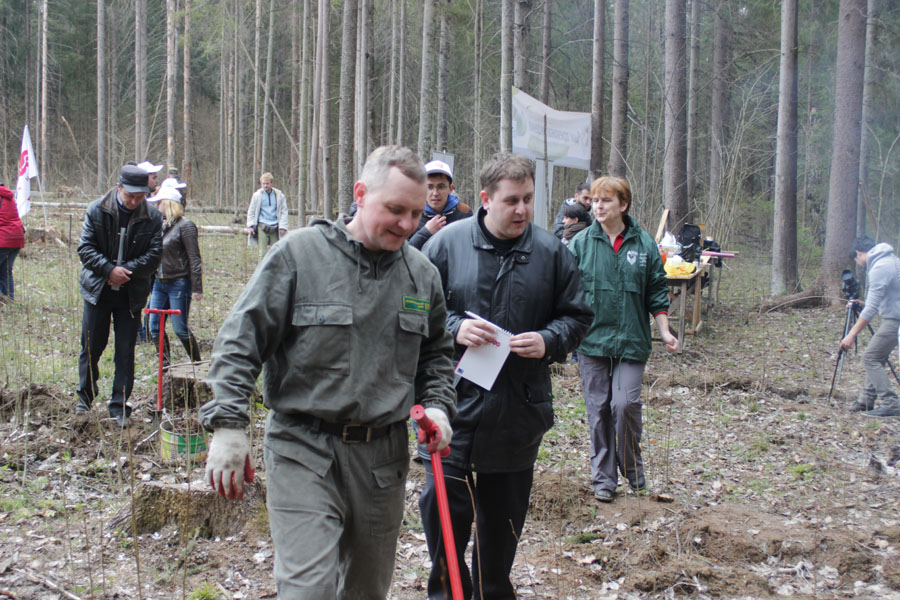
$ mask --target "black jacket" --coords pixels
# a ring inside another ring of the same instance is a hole
[[[429,220],[436,215],[427,211],[422,214],[417,230],[409,237],[409,244],[414,247],[421,250],[425,244],[433,235],[425,226]],[[451,209],[441,213],[446,217],[446,222],[445,227],[452,223],[466,218],[472,216],[471,209],[465,204],[461,202],[452,207]]]
[[[164,228],[162,243],[162,257],[156,276],[161,281],[170,281],[190,277],[192,293],[202,293],[202,261],[199,249],[197,226],[191,221],[182,217],[175,221],[174,225]]]
[[[97,304],[106,281],[116,264],[118,256],[117,234],[119,217],[116,197],[117,191],[114,187],[110,192],[88,206],[77,252],[83,265],[80,280],[82,297],[93,305]],[[150,290],[150,280],[160,261],[162,246],[162,214],[144,201],[134,211],[127,226],[125,252],[122,266],[133,272],[130,281],[122,286],[122,290],[127,291],[130,310],[139,311],[145,306]]]
[[[447,463],[469,470],[480,472],[512,472],[533,468],[542,436],[553,424],[552,394],[549,364],[561,361],[579,345],[593,319],[593,313],[586,302],[574,256],[551,233],[531,224],[510,252],[502,259],[483,233],[479,224],[486,212],[480,207],[475,216],[445,227],[430,239],[422,251],[439,269],[448,310],[447,329],[455,338],[466,311],[471,311],[515,334],[534,330],[542,335],[547,350],[544,358],[530,360],[511,353],[489,392],[462,378],[456,387],[458,413],[452,424],[454,432]],[[466,347],[456,344],[454,358],[459,359]]]

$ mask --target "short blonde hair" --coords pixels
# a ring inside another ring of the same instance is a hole
[[[182,217],[184,213],[184,206],[179,202],[172,200],[165,199],[160,202],[160,209],[166,219],[170,224]]]
[[[626,204],[623,213],[628,214],[632,201],[632,195],[629,183],[625,178],[612,176],[606,176],[595,179],[590,187],[590,191],[592,198],[599,196],[601,191],[606,191],[613,192],[618,198],[620,202]]]
[[[260,183],[262,183],[266,181],[271,182],[275,180],[270,172],[264,172],[260,177]]]

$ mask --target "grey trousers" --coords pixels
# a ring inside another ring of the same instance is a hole
[[[344,444],[338,436],[330,436],[334,457],[330,469],[322,477],[299,461],[275,453],[266,445],[265,452],[268,513],[275,551],[274,572],[279,600],[317,599],[322,600],[346,599],[383,600],[388,594],[393,573],[397,539],[404,511],[405,484],[409,466],[408,433],[405,424],[399,424],[386,436],[367,443]]]
[[[862,361],[866,371],[866,377],[864,386],[859,395],[859,402],[872,406],[877,399],[882,405],[897,405],[897,394],[886,372],[885,364],[890,358],[891,354],[898,344],[898,327],[900,327],[900,320],[894,319],[882,319],[880,324],[866,348]]]
[[[258,233],[258,244],[259,258],[261,261],[268,251],[279,239],[279,231],[277,230],[272,233],[267,233],[263,230],[260,224],[257,229]]]
[[[591,443],[591,465],[592,485],[596,491],[604,490],[614,492],[618,482],[617,468],[626,477],[631,487],[644,488],[645,482],[640,446],[642,430],[642,403],[640,398],[642,378],[646,363],[580,355],[579,364],[589,423]]]

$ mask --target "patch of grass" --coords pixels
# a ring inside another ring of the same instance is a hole
[[[584,532],[586,533],[581,533],[564,538],[564,543],[570,545],[586,544],[603,537],[601,534],[592,532]]]
[[[204,582],[187,596],[188,600],[221,600],[221,595],[216,586],[208,582]]]
[[[800,464],[792,465],[788,467],[788,471],[793,474],[796,479],[806,481],[813,477],[816,469],[813,465],[806,463],[802,463]]]

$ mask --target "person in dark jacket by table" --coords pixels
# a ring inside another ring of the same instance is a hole
[[[533,224],[534,165],[526,157],[502,152],[489,159],[480,173],[482,206],[474,217],[446,226],[426,243],[422,251],[438,267],[447,304],[447,330],[454,336],[457,360],[466,348],[496,342],[494,324],[512,333],[509,344],[511,352],[490,391],[461,378],[456,387],[458,413],[453,422],[454,435],[443,463],[464,596],[480,598],[515,598],[515,592],[509,577],[528,507],[535,462],[543,434],[554,424],[549,364],[562,361],[580,343],[593,316],[585,300],[580,277],[572,254],[549,232]],[[449,598],[449,579],[430,461],[424,445],[418,451],[426,462],[427,480],[419,502],[432,565],[427,588],[429,598]],[[475,521],[476,533],[471,572],[464,563],[465,550]],[[475,319],[468,312],[488,320]]]
[[[188,324],[189,311],[193,300],[200,301],[202,297],[202,261],[199,248],[197,226],[185,217],[181,193],[172,185],[162,185],[157,195],[147,200],[152,203],[158,202],[159,209],[164,216],[161,262],[157,271],[150,300],[150,309],[176,309],[182,312],[177,315],[173,314],[167,317],[192,362],[201,361],[199,346]],[[160,333],[160,315],[152,314],[150,318],[150,333],[152,338],[158,341]],[[168,339],[163,331],[163,362],[167,365],[170,358]]]
[[[18,253],[24,246],[24,231],[13,192],[7,187],[0,183],[0,296],[5,296],[10,299],[14,299],[13,264]]]
[[[617,466],[634,492],[644,493],[646,485],[640,448],[642,421],[641,385],[643,372],[651,350],[649,315],[653,316],[667,351],[677,350],[678,340],[669,330],[667,313],[669,304],[665,274],[656,242],[628,214],[632,201],[630,186],[623,177],[601,177],[592,184],[591,189],[594,223],[575,237],[569,245],[577,260],[586,292],[595,316],[587,335],[578,350],[579,363],[591,437],[591,472],[595,498],[605,503],[614,500],[618,481]]]
[[[122,428],[127,425],[131,410],[126,403],[131,393],[134,380],[134,351],[141,314],[150,290],[150,278],[159,264],[162,246],[162,216],[157,209],[148,205],[144,200],[149,192],[147,172],[137,166],[125,165],[121,170],[116,187],[88,206],[77,251],[83,266],[80,277],[81,294],[84,299],[76,413],[88,413],[98,392],[99,360],[107,344],[111,318],[115,328],[115,371],[108,413]]]

